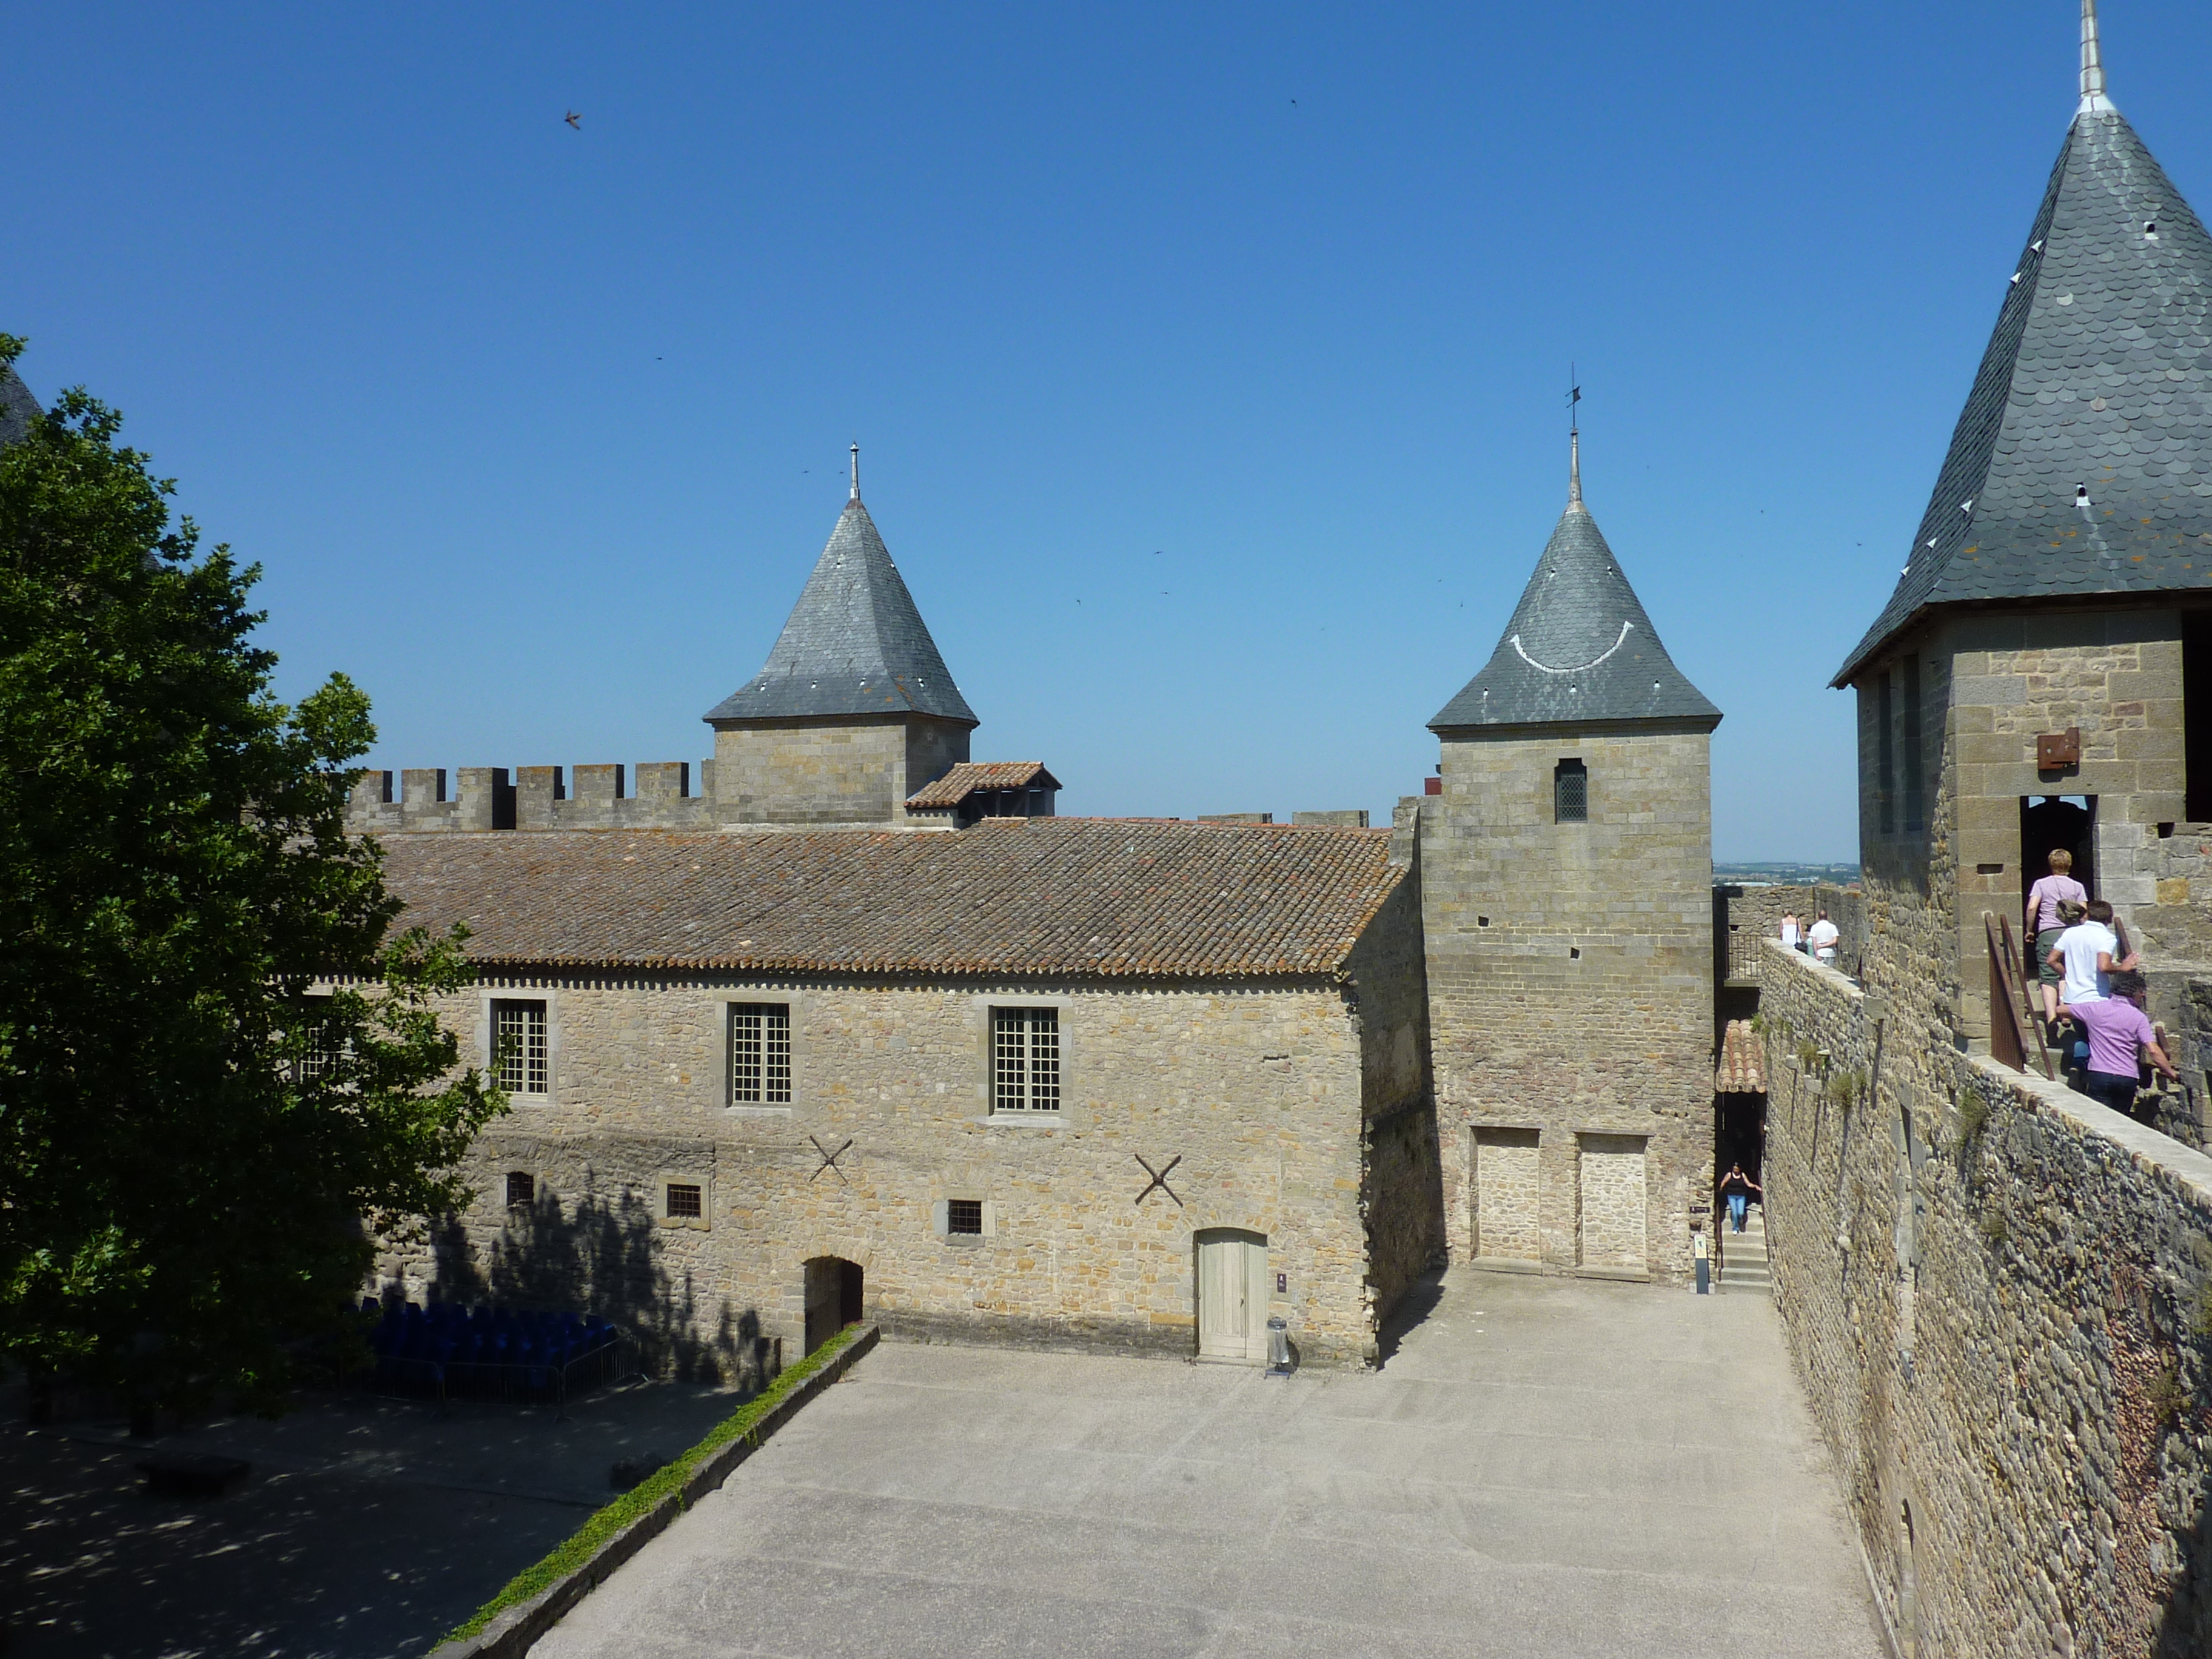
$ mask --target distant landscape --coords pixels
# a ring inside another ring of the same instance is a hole
[[[1861,875],[1858,863],[1807,863],[1776,861],[1765,862],[1713,864],[1715,882],[1742,885],[1828,884],[1844,886],[1856,882]]]

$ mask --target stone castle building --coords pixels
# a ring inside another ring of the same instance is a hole
[[[1353,813],[1298,814],[1299,822],[1060,819],[1056,779],[1042,763],[972,761],[970,711],[861,500],[856,454],[851,497],[763,670],[708,713],[715,752],[694,777],[688,765],[496,768],[364,775],[351,797],[351,827],[380,838],[409,924],[466,927],[481,984],[444,1012],[514,1103],[471,1154],[477,1200],[424,1252],[385,1261],[383,1279],[411,1295],[586,1299],[641,1327],[681,1363],[743,1370],[813,1342],[860,1310],[904,1334],[1260,1359],[1273,1316],[1310,1362],[1371,1360],[1381,1320],[1414,1279],[1455,1251],[1515,1269],[1668,1279],[1686,1269],[1688,1210],[1710,1180],[1712,1003],[1707,735],[1720,716],[1674,668],[1581,499],[1577,453],[1568,508],[1489,665],[1438,717],[1438,793],[1407,799],[1389,831]]]

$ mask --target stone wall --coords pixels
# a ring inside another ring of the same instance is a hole
[[[1854,969],[1863,954],[1869,933],[1863,891],[1827,884],[1776,884],[1748,886],[1729,885],[1715,888],[1723,905],[1715,950],[1726,951],[1727,979],[1755,985],[1762,978],[1763,941],[1778,939],[1782,915],[1795,913],[1802,934],[1824,909],[1838,929],[1838,957],[1846,972]]]
[[[713,820],[709,804],[714,763],[700,763],[695,788],[693,767],[684,762],[642,763],[632,770],[620,764],[507,768],[409,769],[398,775],[381,770],[363,771],[355,781],[347,803],[347,829],[355,835],[386,835],[409,831],[708,827]]]
[[[1711,1158],[1714,975],[1708,740],[1703,732],[1632,728],[1443,742],[1440,796],[1410,797],[1399,818],[1417,820],[1442,1163],[1451,1248],[1480,1259],[1490,1254],[1484,1239],[1511,1238],[1516,1257],[1532,1231],[1547,1270],[1677,1278],[1689,1272],[1688,1204],[1707,1190]],[[1533,1133],[1538,1168],[1535,1214],[1508,1219],[1498,1206],[1520,1188],[1519,1165],[1503,1194],[1480,1190],[1486,1157],[1509,1157],[1508,1142],[1477,1144],[1482,1130]],[[1556,763],[1571,757],[1587,766],[1589,822],[1556,823],[1552,790]],[[1620,1176],[1634,1140],[1644,1173],[1641,1220],[1610,1212],[1626,1201]],[[1582,1237],[1586,1213],[1604,1237],[1589,1251]],[[1641,1233],[1640,1252],[1620,1244],[1621,1230]],[[1607,1214],[1585,1205],[1601,1192]]]
[[[969,757],[969,727],[952,721],[912,715],[895,721],[859,717],[727,724],[716,729],[714,818],[726,824],[913,827],[903,807],[907,798]]]
[[[1418,868],[1413,878],[1399,883],[1364,933],[1348,964],[1358,993],[1352,1010],[1360,1037],[1365,1117],[1361,1212],[1368,1234],[1368,1301],[1378,1325],[1416,1279],[1443,1261],[1446,1247],[1441,1164],[1430,1059],[1430,1038]]]
[[[1434,1158],[1418,1009],[1418,939],[1372,945],[1363,981],[1230,988],[745,981],[708,976],[495,978],[441,1008],[477,1064],[486,1058],[494,999],[543,999],[549,1006],[550,1090],[524,1097],[481,1138],[467,1164],[477,1201],[440,1227],[429,1248],[388,1252],[378,1270],[386,1290],[586,1304],[641,1329],[681,1367],[742,1370],[779,1340],[789,1357],[804,1340],[805,1262],[837,1255],[864,1268],[866,1313],[889,1332],[921,1339],[1085,1346],[1179,1355],[1194,1351],[1195,1231],[1232,1226],[1266,1235],[1273,1297],[1307,1363],[1359,1364],[1372,1355],[1377,1307],[1433,1245]],[[1056,1115],[994,1115],[989,1090],[990,1008],[1012,1002],[1058,1009],[1064,1106]],[[788,1105],[727,1105],[727,1006],[781,1002],[791,1007],[793,1097]],[[671,1179],[701,1185],[707,1213],[696,1223],[667,1219],[660,1189]],[[981,1236],[945,1234],[942,1206],[958,1198],[983,1206]],[[507,1173],[529,1173],[537,1191],[526,1212],[506,1206]],[[1431,1219],[1401,1212],[1426,1187]],[[1141,1158],[1167,1176],[1152,1190]],[[1370,1285],[1370,1255],[1389,1282]]]
[[[1904,1651],[1955,1656],[2198,1655],[2212,1643],[2212,1549],[2205,1515],[2212,1442],[2205,1338],[2212,1329],[2212,1160],[2058,1086],[1929,1042],[1917,1014],[1774,945],[1769,946],[1761,999],[1771,1088],[1765,1188],[1777,1294],[1792,1350],[1851,1506],[1884,1608]]]

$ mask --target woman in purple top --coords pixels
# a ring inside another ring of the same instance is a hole
[[[2139,1052],[2170,1079],[2179,1082],[2179,1073],[2155,1040],[2155,1034],[2141,1006],[2148,985],[2141,973],[2121,969],[2110,974],[2110,995],[2072,1006],[2072,1013],[2087,1032],[2089,1049],[2085,1091],[2099,1103],[2121,1113],[2131,1113],[2139,1085]]]
[[[2061,848],[2049,853],[2049,874],[2037,880],[2031,887],[2026,904],[2026,932],[2033,943],[2046,1025],[2056,1023],[2059,1004],[2060,972],[2050,966],[2048,960],[2063,928],[2058,908],[2062,903],[2086,904],[2087,896],[2082,884],[2070,877],[2071,853]]]

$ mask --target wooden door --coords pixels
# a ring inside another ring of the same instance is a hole
[[[1267,1242],[1264,1236],[1240,1230],[1216,1229],[1197,1234],[1197,1273],[1199,1352],[1202,1357],[1241,1359],[1266,1358],[1265,1325],[1268,1299],[1267,1275]]]

